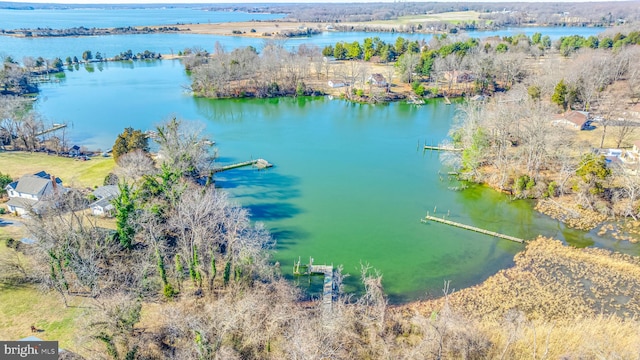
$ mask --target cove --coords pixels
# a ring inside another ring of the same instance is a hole
[[[461,191],[451,190],[461,184],[449,179],[440,153],[422,151],[419,146],[426,141],[435,143],[445,138],[455,121],[456,107],[434,99],[419,107],[403,103],[365,105],[324,98],[302,98],[219,100],[194,98],[182,89],[189,81],[180,62],[163,60],[149,63],[109,63],[90,72],[80,67],[78,71],[68,72],[62,82],[43,84],[36,108],[51,122],[70,122],[72,143],[107,149],[123,128],[129,126],[146,130],[173,115],[189,120],[200,120],[218,144],[220,165],[261,157],[276,165],[269,170],[239,169],[221,173],[216,178],[216,186],[228,192],[233,199],[249,209],[253,220],[264,222],[278,242],[273,260],[280,262],[282,273],[290,277],[293,261],[301,257],[304,263],[310,255],[318,263],[341,265],[352,276],[347,278],[346,291],[356,291],[359,263],[367,263],[382,272],[385,289],[393,304],[441,294],[442,282],[451,280],[451,287],[456,289],[477,284],[499,270],[512,264],[514,254],[523,249],[522,245],[439,224],[421,224],[420,219],[428,212],[443,215],[448,213],[451,220],[523,238],[531,238],[541,234],[558,238],[579,246],[599,246],[639,255],[638,246],[566,228],[560,223],[534,211],[529,201],[511,201],[507,196],[482,186],[473,186]],[[312,293],[317,287],[319,278],[311,283]]]

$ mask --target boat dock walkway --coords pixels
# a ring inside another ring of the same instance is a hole
[[[444,145],[433,146],[429,145],[424,145],[424,149],[427,150],[446,151],[459,152],[464,150],[461,148],[456,148],[452,146]]]
[[[331,310],[334,293],[334,269],[333,265],[313,265],[313,258],[310,258],[308,265],[300,265],[300,259],[296,262],[294,262],[294,267],[293,271],[294,275],[310,275],[308,276],[319,274],[324,275],[323,284],[322,306],[324,311],[328,312]],[[307,269],[301,273],[301,268]]]
[[[268,168],[274,166],[267,161],[263,159],[254,159],[256,160],[251,160],[232,164],[220,167],[214,168],[214,173],[222,172],[225,171],[242,167],[249,166],[254,166],[260,169]]]
[[[309,269],[309,273],[324,274],[323,287],[323,298],[322,302],[323,310],[331,310],[333,295],[333,265],[311,265]]]
[[[428,215],[425,217],[427,218],[420,220],[425,223],[429,221],[429,220],[445,224],[452,226],[469,230],[488,235],[520,243],[525,241],[522,239],[507,235],[487,230],[459,223]]]
[[[67,124],[54,124],[54,126],[52,128],[46,129],[35,134],[35,136],[39,136],[52,132],[62,129],[67,127]]]

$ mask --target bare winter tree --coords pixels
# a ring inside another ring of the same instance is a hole
[[[24,113],[28,105],[28,100],[24,98],[16,96],[0,96],[0,145],[7,145],[11,146],[15,145],[15,138],[17,137],[19,125],[22,118],[21,114]]]
[[[640,164],[637,162],[630,165],[623,165],[621,164],[615,168],[615,175],[620,185],[615,194],[614,211],[618,214],[625,217],[631,217],[636,221],[640,215],[638,209],[638,200],[640,197],[640,178],[638,174]]]
[[[128,281],[122,281],[129,276],[123,276],[117,271],[123,270],[120,265],[122,259],[111,268],[110,263],[120,252],[118,245],[113,240],[108,230],[100,228],[94,220],[82,210],[86,205],[86,201],[81,194],[72,191],[67,193],[55,195],[50,201],[53,206],[39,216],[33,217],[26,224],[29,231],[37,241],[35,247],[34,256],[36,260],[34,271],[35,275],[46,287],[54,289],[61,295],[66,304],[66,298],[71,292],[96,297],[100,296],[104,291],[125,285],[128,286],[136,284]],[[132,275],[133,269],[125,269],[131,264],[124,264],[125,273]]]
[[[153,174],[157,171],[153,160],[146,153],[141,150],[135,150],[137,151],[130,152],[120,156],[117,162],[116,174],[119,178],[127,180],[137,181],[145,175]]]
[[[204,125],[180,120],[174,118],[157,127],[157,138],[153,139],[159,144],[158,158],[159,162],[167,166],[174,171],[179,172],[192,177],[206,176],[210,175],[213,159],[213,155],[210,153],[213,143],[204,133]]]

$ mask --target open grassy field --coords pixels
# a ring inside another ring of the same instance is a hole
[[[61,179],[64,186],[82,188],[87,187],[91,188],[102,185],[105,177],[115,166],[114,158],[95,157],[87,161],[75,160],[71,158],[47,155],[43,153],[15,152],[0,152],[0,172],[7,174],[16,179],[23,175],[36,173],[43,170]]]
[[[324,29],[327,23],[301,22],[274,21],[262,21],[258,22],[242,22],[222,23],[200,24],[189,24],[175,25],[183,31],[199,34],[205,34],[228,35],[254,37],[265,37],[264,34],[274,34],[285,31],[295,31],[302,27],[318,29]],[[368,21],[362,22],[342,22],[341,25],[346,26],[352,26],[373,25],[391,29],[399,26],[417,24],[428,22],[446,22],[457,24],[464,21],[466,22],[479,20],[480,13],[473,11],[461,11],[459,12],[450,12],[431,14],[422,14],[418,15],[404,16],[391,20]],[[233,31],[239,31],[241,34],[233,34]]]
[[[394,22],[398,24],[415,24],[419,23],[439,21],[443,22],[458,23],[464,21],[476,21],[480,19],[480,12],[470,11],[462,11],[460,12],[450,12],[404,16],[400,17],[396,20],[392,20],[389,22]]]

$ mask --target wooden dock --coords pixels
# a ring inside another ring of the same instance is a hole
[[[331,310],[333,295],[333,265],[310,265],[309,272],[313,274],[324,274],[323,285],[323,290],[322,305],[324,310]]]
[[[449,98],[448,98],[445,94],[444,99],[446,105],[451,105],[451,102]]]
[[[297,262],[294,262],[294,269],[293,271],[294,275],[324,275],[323,284],[322,306],[324,311],[327,312],[331,310],[334,292],[334,272],[333,265],[313,265],[313,258],[309,258],[309,265],[300,265],[300,258]],[[300,268],[307,269],[301,273]]]
[[[426,223],[429,220],[445,224],[452,226],[469,230],[495,237],[520,243],[525,241],[522,239],[507,235],[487,230],[467,225],[459,223],[428,215],[426,215],[426,218],[421,221]]]
[[[40,132],[36,133],[35,137],[36,136],[39,136],[52,132],[62,129],[67,127],[67,124],[55,124],[52,128],[46,129]]]
[[[225,171],[242,167],[249,166],[254,166],[260,169],[272,167],[273,165],[267,161],[263,159],[254,159],[256,160],[251,160],[243,162],[236,163],[220,167],[214,168],[213,172],[216,173]]]
[[[427,150],[446,151],[456,152],[460,152],[464,150],[461,148],[456,148],[452,146],[442,145],[434,146],[428,145],[424,145],[424,149]]]

